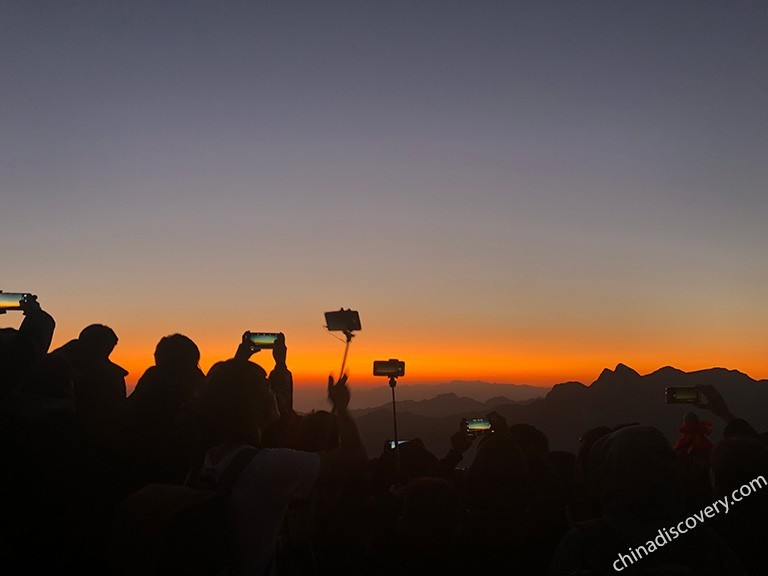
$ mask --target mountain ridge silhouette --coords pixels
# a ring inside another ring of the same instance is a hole
[[[688,404],[666,404],[664,390],[669,386],[715,385],[727,402],[733,413],[748,420],[759,432],[768,428],[768,391],[768,380],[756,380],[739,370],[717,367],[687,372],[667,365],[643,376],[627,365],[620,363],[613,369],[605,368],[591,385],[573,381],[556,384],[541,398],[522,402],[497,398],[490,404],[474,402],[472,398],[438,394],[439,400],[431,399],[414,402],[398,402],[398,427],[401,440],[419,436],[439,458],[449,449],[449,437],[457,428],[462,417],[479,417],[494,409],[506,418],[508,424],[524,422],[534,425],[548,435],[551,450],[576,451],[580,435],[590,428],[602,425],[612,426],[624,423],[637,422],[659,428],[671,442],[675,441],[684,416],[688,412],[696,412],[701,419],[710,421],[714,424],[713,440],[720,439],[725,424],[707,410]],[[383,441],[392,436],[392,416],[390,403],[383,403],[379,406],[356,412],[356,419],[370,456],[380,453]],[[454,414],[449,414],[452,400],[459,410]]]
[[[507,384],[476,381],[455,380],[437,384],[412,383],[405,379],[396,386],[396,401],[412,401],[430,400],[443,394],[453,394],[481,402],[485,402],[493,398],[503,397],[512,402],[525,401],[544,397],[551,387],[547,386],[535,386],[527,384]],[[356,387],[352,382],[352,395],[351,408],[366,411],[391,403],[391,391],[385,378],[378,387]],[[328,405],[326,399],[326,391],[322,388],[302,390],[295,398],[297,411],[306,412],[315,409],[326,409]]]

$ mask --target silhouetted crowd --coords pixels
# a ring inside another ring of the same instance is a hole
[[[0,440],[3,456],[0,513],[0,565],[5,573],[288,575],[482,574],[486,571],[526,575],[652,574],[657,575],[768,575],[768,489],[759,490],[640,558],[631,551],[759,476],[768,477],[768,448],[765,437],[732,414],[715,388],[701,387],[710,411],[723,420],[722,441],[711,443],[712,424],[687,415],[674,446],[655,428],[638,424],[595,428],[574,439],[574,452],[550,451],[547,436],[530,424],[506,422],[498,413],[488,414],[492,431],[476,438],[458,421],[449,452],[438,458],[417,438],[368,458],[349,410],[350,392],[345,375],[327,384],[331,410],[299,414],[293,410],[293,383],[282,334],[271,349],[275,367],[269,373],[249,358],[258,350],[245,338],[232,358],[216,363],[205,375],[198,366],[200,352],[193,341],[178,333],[162,338],[155,349],[155,365],[145,370],[132,394],[126,396],[125,370],[109,360],[119,338],[109,327],[97,324],[85,327],[77,338],[50,352],[55,322],[34,299],[24,303],[20,328],[0,328]],[[462,468],[463,454],[476,442],[475,459]]]

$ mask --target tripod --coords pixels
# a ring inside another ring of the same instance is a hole
[[[392,399],[393,421],[395,449],[396,453],[397,470],[398,478],[402,472],[401,468],[400,449],[397,426],[396,406],[395,389],[397,382],[395,376],[390,376],[389,383],[392,393]]]

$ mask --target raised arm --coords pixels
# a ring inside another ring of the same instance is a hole
[[[269,375],[270,387],[276,397],[281,414],[286,417],[293,413],[293,386],[292,375],[286,365],[287,351],[284,333],[279,334],[272,350],[275,366]]]
[[[270,388],[276,396],[281,415],[287,418],[293,411],[293,386],[292,375],[286,365],[287,351],[284,334],[280,333],[277,338],[272,349],[275,366],[269,375]],[[262,349],[249,340],[247,331],[243,336],[234,356],[236,360],[248,361],[252,355],[258,353]]]
[[[348,376],[343,375],[336,384],[329,375],[328,386],[328,396],[333,406],[332,411],[336,414],[338,423],[340,444],[338,449],[321,453],[321,463],[320,474],[321,478],[339,478],[348,475],[356,470],[360,470],[367,464],[367,457],[357,427],[348,410],[351,393],[346,383]]]
[[[695,387],[705,398],[707,402],[697,402],[696,406],[700,408],[708,410],[726,422],[727,423],[738,418],[731,413],[724,398],[714,386],[710,385],[699,385]]]
[[[759,436],[756,430],[746,421],[738,417],[731,412],[724,398],[714,386],[710,385],[700,385],[696,387],[705,398],[707,402],[700,402],[696,404],[697,407],[708,410],[723,420],[726,424],[723,433],[723,437],[738,436],[755,437]]]
[[[467,431],[467,419],[461,419],[458,430],[450,437],[451,447],[447,454],[438,464],[438,473],[443,477],[447,477],[451,474],[462,459],[464,454],[471,446],[473,442],[473,437]]]
[[[38,354],[42,357],[48,352],[52,340],[55,327],[55,322],[52,316],[43,310],[37,300],[37,296],[33,296],[28,299],[21,301],[21,309],[24,315],[24,318],[19,328],[19,332],[25,335],[35,342]]]

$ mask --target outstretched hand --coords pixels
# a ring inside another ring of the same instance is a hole
[[[460,421],[459,430],[452,435],[450,439],[451,445],[451,449],[461,454],[465,453],[471,446],[473,442],[473,438],[467,431],[467,419],[465,418]]]
[[[285,342],[285,337],[283,333],[279,333],[274,343],[272,354],[275,361],[275,366],[284,366],[286,363],[287,352],[287,348]]]
[[[487,417],[491,425],[491,430],[495,433],[508,434],[510,433],[509,428],[506,422],[505,418],[495,411],[493,411],[487,415]]]
[[[41,307],[37,299],[36,295],[30,295],[29,296],[21,299],[19,303],[20,308],[25,316],[32,311],[41,310]]]
[[[259,352],[261,349],[253,345],[253,343],[249,340],[248,336],[249,332],[245,332],[241,341],[236,351],[234,358],[238,360],[248,361],[253,354]]]
[[[696,402],[696,406],[703,409],[707,409],[717,416],[728,422],[736,418],[730,411],[724,399],[714,386],[710,385],[699,385],[695,387],[699,392],[701,396],[705,397],[706,402]]]
[[[333,405],[333,412],[345,411],[347,408],[350,400],[351,394],[347,384],[348,376],[345,374],[340,377],[339,381],[335,383],[332,375],[328,377],[328,397]]]

